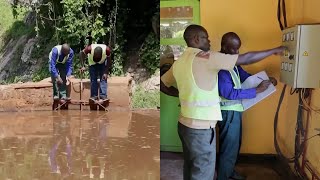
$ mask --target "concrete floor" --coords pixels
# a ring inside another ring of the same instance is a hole
[[[243,155],[239,157],[238,163],[236,168],[239,173],[246,176],[248,180],[295,180],[297,179],[293,174],[290,169],[281,163],[273,156],[247,156]],[[160,179],[163,180],[182,180],[183,178],[182,173],[183,161],[181,153],[173,153],[161,152],[160,171],[161,176]]]

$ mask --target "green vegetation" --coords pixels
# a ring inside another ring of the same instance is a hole
[[[135,91],[132,98],[132,108],[155,108],[160,107],[160,94],[159,90],[154,90],[146,91],[140,86],[138,86],[135,90]]]
[[[0,0],[0,48],[1,48],[11,39],[15,39],[22,36],[23,35],[29,34],[33,32],[33,28],[28,26],[24,24],[23,20],[26,15],[28,11],[28,8],[19,5],[15,8],[14,12],[11,6],[7,1],[8,0]]]
[[[129,36],[136,36],[131,40],[139,41],[137,45],[140,47],[139,54],[141,58],[140,62],[150,71],[150,74],[154,73],[159,64],[159,41],[152,29],[152,23],[150,20],[154,19],[159,12],[158,6],[146,9],[146,12],[140,12],[140,18],[133,16],[134,12],[130,12],[130,7],[133,5],[128,2],[117,0],[108,1],[98,0],[81,0],[77,1],[71,0],[45,0],[40,3],[28,4],[21,5],[18,1],[13,1],[14,3],[11,8],[6,0],[0,0],[1,4],[1,25],[5,28],[0,31],[3,35],[3,31],[7,32],[3,39],[12,39],[25,34],[29,34],[36,35],[30,32],[35,32],[37,37],[40,37],[36,48],[32,51],[32,56],[37,58],[41,65],[33,75],[33,80],[36,81],[43,79],[49,74],[42,69],[47,69],[47,55],[50,51],[53,45],[68,42],[77,54],[86,44],[95,43],[105,43],[112,47],[112,68],[111,73],[114,75],[124,75],[123,68],[126,63],[127,55],[127,44]],[[28,12],[32,12],[35,16],[34,27],[29,27],[22,21]],[[76,55],[74,69],[77,70],[79,65],[79,60]],[[81,75],[78,72],[74,71],[77,78]],[[140,31],[134,30],[140,28]]]
[[[143,45],[140,49],[139,56],[140,54],[140,60],[143,65],[148,69],[151,74],[154,74],[157,69],[159,68],[160,64],[160,43],[156,36],[152,31],[147,37]]]
[[[69,43],[76,53],[74,60],[74,73],[75,77],[80,78],[81,76],[79,70],[81,66],[78,54],[82,48],[84,48],[85,44],[94,43],[101,43],[108,44],[113,50],[112,56],[113,60],[112,75],[123,75],[123,60],[125,59],[124,46],[123,34],[126,32],[122,29],[122,24],[126,23],[126,19],[121,17],[126,17],[126,12],[125,5],[121,2],[116,1],[112,3],[101,0],[92,0],[94,1],[82,0],[77,1],[71,0],[62,0],[60,4],[59,1],[44,1],[43,4],[37,4],[32,7],[37,13],[37,22],[35,30],[36,30],[38,36],[42,37],[48,34],[47,32],[51,32],[50,42],[55,42],[55,44],[60,44],[65,42]],[[33,81],[37,81],[49,76],[49,73],[44,72],[48,64],[44,63],[40,69],[33,75]],[[46,44],[42,44],[38,50],[39,51],[43,51],[43,49],[47,49]],[[89,74],[86,72],[83,76],[84,78],[88,78]],[[47,62],[47,57],[44,57],[42,62]],[[118,29],[117,34],[115,34],[115,29]],[[90,34],[90,38],[85,38]],[[50,52],[51,48],[45,52]],[[115,19],[119,19],[116,22]],[[105,11],[107,9],[110,11]]]
[[[81,75],[79,71],[81,66],[78,53],[87,45],[91,43],[103,43],[109,45],[112,49],[112,69],[110,73],[114,76],[121,76],[125,74],[123,67],[129,63],[128,52],[133,51],[137,53],[140,58],[139,62],[152,74],[159,68],[159,40],[156,34],[154,24],[159,15],[159,2],[146,0],[143,0],[140,5],[135,2],[119,0],[53,0],[44,0],[39,3],[29,4],[27,1],[22,4],[16,0],[10,5],[7,0],[0,0],[0,51],[5,51],[4,46],[11,40],[15,40],[25,35],[28,39],[33,38],[37,39],[36,43],[32,51],[31,56],[32,62],[21,63],[21,57],[25,44],[19,45],[18,49],[10,61],[2,70],[6,72],[9,76],[0,82],[1,84],[14,83],[30,78],[34,81],[39,81],[50,76],[48,69],[48,55],[52,47],[58,44],[68,42],[76,53],[73,62],[73,75],[77,78],[81,77],[86,78],[90,77],[88,71]],[[133,98],[133,107],[154,107],[159,106],[159,92],[145,92],[139,87]],[[24,20],[27,15],[29,19],[26,24]],[[25,74],[29,75],[26,79]]]

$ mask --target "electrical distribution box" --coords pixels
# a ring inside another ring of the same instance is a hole
[[[320,87],[320,24],[312,24],[308,25],[297,25],[293,27],[286,29],[282,31],[282,44],[288,48],[284,53],[284,54],[281,58],[281,68],[280,81],[295,88],[316,88]]]

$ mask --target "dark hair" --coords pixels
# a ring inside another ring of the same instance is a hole
[[[189,47],[190,44],[190,41],[194,36],[200,32],[206,32],[205,28],[199,25],[191,24],[193,25],[190,25],[185,29],[183,37],[184,37],[184,39]]]
[[[222,38],[221,43],[221,47],[222,47],[226,44],[230,42],[230,40],[235,39],[241,40],[240,39],[240,37],[234,32],[227,32],[229,33],[225,33]]]

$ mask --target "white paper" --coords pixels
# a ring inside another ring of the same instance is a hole
[[[257,95],[255,98],[251,99],[242,99],[242,103],[244,110],[246,110],[253,106],[264,99],[269,96],[277,90],[273,84],[270,84],[268,88],[264,91],[260,93],[257,93]],[[241,88],[244,89],[254,88],[258,86],[263,80],[269,80],[269,78],[265,71],[263,71],[249,77],[242,83]]]

